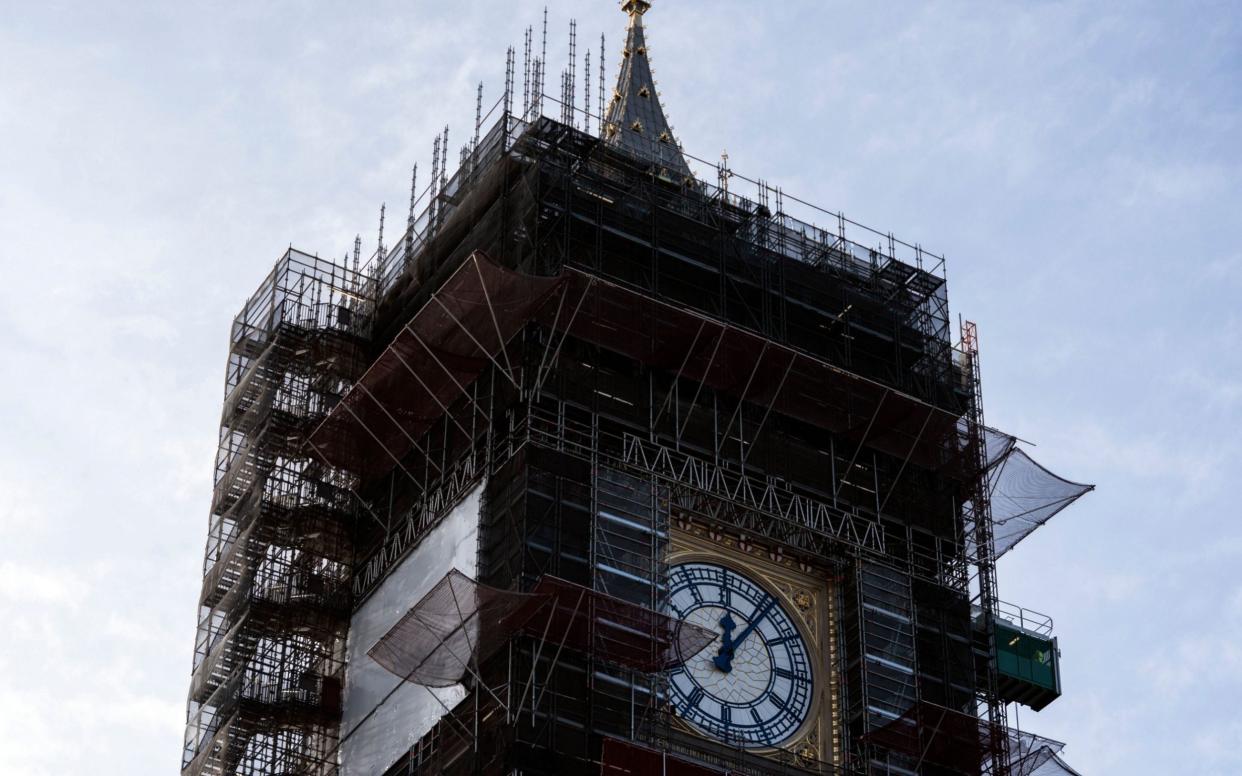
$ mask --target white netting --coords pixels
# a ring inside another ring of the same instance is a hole
[[[1094,488],[1094,486],[1072,482],[1051,472],[1036,462],[1024,451],[1014,445],[988,473],[996,557],[1000,556],[1077,499]]]
[[[991,470],[1015,449],[1017,442],[1016,437],[991,428],[986,428],[983,435],[986,458],[986,466]],[[962,420],[963,430],[966,421]]]
[[[1010,772],[1012,776],[1080,776],[1078,772],[1069,767],[1059,756],[1065,745],[1061,742],[1039,736],[1029,732],[1010,729],[1009,734]]]
[[[995,547],[995,557],[999,557],[1084,494],[1092,490],[1094,486],[1070,481],[1047,470],[1020,448],[1016,437],[991,428],[985,428],[982,438],[985,456],[984,474],[989,491]],[[957,426],[962,439],[969,439],[969,426],[963,418]],[[969,530],[967,540],[973,553],[973,530]]]
[[[1082,776],[1078,772],[1070,767],[1057,754],[1047,747],[1043,747],[1029,754],[1019,761],[1015,761],[1011,767],[1011,776]]]

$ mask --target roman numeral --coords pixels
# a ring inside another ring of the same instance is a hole
[[[720,597],[721,603],[728,607],[731,603],[731,587],[729,583],[729,579],[730,575],[727,569],[720,568],[719,573]]]
[[[687,704],[688,708],[696,708],[705,695],[705,691],[701,688],[696,687],[687,698]]]
[[[775,671],[776,675],[794,682],[807,682],[808,678],[805,675],[791,671],[785,668],[777,668]]]

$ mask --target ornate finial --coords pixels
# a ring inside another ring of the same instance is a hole
[[[664,177],[670,180],[690,176],[691,172],[681,152],[660,102],[649,59],[642,16],[651,8],[652,0],[622,0],[620,8],[630,16],[619,74],[612,101],[608,104],[601,135],[607,144],[623,149],[631,155],[653,165],[652,170],[668,170]]]

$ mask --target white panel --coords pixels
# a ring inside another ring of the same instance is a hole
[[[482,484],[478,486],[447,516],[383,582],[351,619],[347,651],[348,657],[343,704],[342,736],[346,736],[340,750],[341,776],[377,776],[387,769],[444,715],[444,709],[430,693],[435,693],[450,709],[466,695],[461,685],[436,690],[402,682],[367,655],[368,650],[424,595],[454,567],[474,578],[477,573],[477,535]]]

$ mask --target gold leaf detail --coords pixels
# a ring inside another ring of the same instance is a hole
[[[818,752],[815,746],[810,741],[806,741],[799,749],[797,755],[799,761],[805,765],[809,765],[818,761]]]

